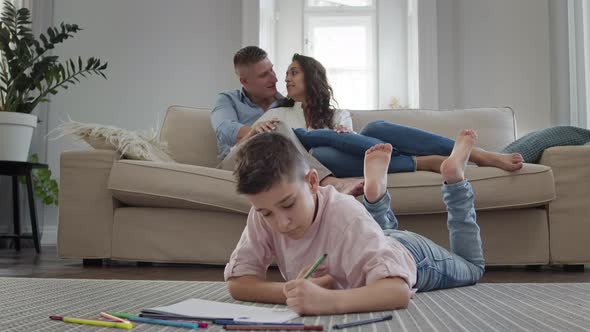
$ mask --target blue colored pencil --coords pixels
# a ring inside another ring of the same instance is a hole
[[[131,315],[125,314],[111,313],[111,315],[129,320],[130,321],[142,323],[170,326],[188,328],[193,329],[197,329],[199,328],[198,324],[193,323],[176,321],[157,319],[148,318]]]

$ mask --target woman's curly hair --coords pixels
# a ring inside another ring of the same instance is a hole
[[[331,103],[333,100],[333,91],[327,80],[326,71],[323,65],[318,61],[313,58],[295,53],[291,61],[297,61],[301,67],[304,74],[304,78],[306,99],[304,103],[304,114],[307,126],[315,129],[334,128],[333,118],[335,112],[335,108]],[[294,101],[288,98],[280,105],[288,107],[293,106]]]

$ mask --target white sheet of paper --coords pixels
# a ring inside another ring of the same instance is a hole
[[[189,299],[172,305],[145,309],[144,312],[179,315],[201,319],[233,319],[237,321],[252,322],[283,323],[300,316],[297,313],[287,308],[269,308],[212,301],[197,299]]]

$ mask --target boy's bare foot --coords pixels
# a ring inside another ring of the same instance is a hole
[[[456,140],[452,151],[449,157],[441,164],[440,171],[444,181],[448,184],[456,183],[464,180],[464,171],[474,145],[477,140],[477,135],[475,131],[470,129],[464,129],[466,130],[461,130]]]
[[[391,144],[377,144],[366,151],[364,162],[364,194],[366,199],[369,203],[373,203],[379,200],[384,195],[387,188],[387,172],[391,157],[392,149],[393,149]]]
[[[330,185],[334,186],[337,191],[344,194],[348,194],[354,196],[358,196],[363,194],[363,180],[354,178],[337,178],[333,176],[329,176],[325,178],[319,184],[323,186]]]
[[[496,167],[508,171],[515,171],[521,169],[523,166],[524,159],[520,153],[503,154],[501,153],[491,152],[478,148],[474,148],[472,155],[472,161],[474,162],[479,166],[487,166]]]

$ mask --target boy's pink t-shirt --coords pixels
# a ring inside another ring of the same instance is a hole
[[[224,276],[226,281],[230,278],[247,275],[254,275],[265,281],[267,269],[275,257],[278,266],[285,280],[294,280],[304,267],[312,265],[324,252],[328,255],[325,263],[329,272],[335,279],[335,288],[340,289],[358,288],[388,277],[399,277],[405,280],[411,289],[415,284],[417,276],[416,265],[411,255],[401,243],[390,237],[386,237],[381,229],[361,203],[351,196],[339,193],[331,186],[318,188],[318,209],[316,218],[302,239],[294,240],[273,230],[263,216],[252,208],[248,216],[247,225],[225,268]]]

